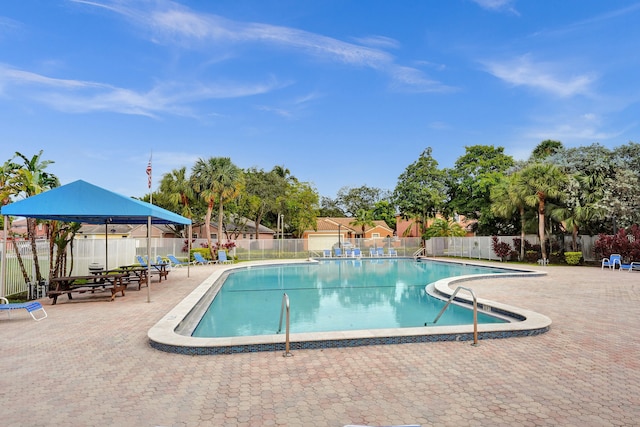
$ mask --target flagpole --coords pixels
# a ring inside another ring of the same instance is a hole
[[[151,241],[151,216],[148,216],[147,223],[147,303],[151,302],[150,292],[151,284],[151,259],[150,255]],[[147,167],[146,172],[148,176],[148,185],[150,196],[150,202],[152,205],[152,151],[150,157]]]

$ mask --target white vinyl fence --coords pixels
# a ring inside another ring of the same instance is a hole
[[[446,256],[494,260],[500,259],[492,251],[492,241],[490,235],[478,237],[450,237],[432,238],[424,242],[416,238],[343,239],[340,243],[360,247],[364,257],[369,253],[369,248],[394,248],[400,257],[412,257],[424,248],[426,256]],[[147,239],[113,238],[107,239],[76,239],[73,244],[73,255],[69,254],[67,262],[67,275],[85,275],[89,273],[89,265],[96,264],[105,269],[111,269],[137,263],[136,255],[147,255]],[[41,297],[45,295],[49,277],[49,245],[47,240],[38,240],[37,244],[38,260],[44,282],[36,285],[34,263],[30,243],[26,241],[16,242],[29,280],[25,282],[12,244],[8,244],[5,294],[9,296],[26,292],[33,297]],[[321,249],[309,249],[309,241],[301,239],[255,239],[234,240],[236,246],[229,254],[239,261],[274,259],[291,259],[323,256]],[[187,258],[186,239],[153,238],[151,242],[150,255],[152,260],[171,254],[182,260]],[[597,240],[597,236],[580,236],[580,243],[585,261],[593,261],[593,243]],[[193,248],[206,247],[206,239],[197,239],[191,243]],[[513,248],[513,239],[520,236],[501,236],[499,240],[509,243]],[[537,244],[538,240],[536,236],[525,236],[529,243]],[[564,238],[565,250],[570,250],[571,238]],[[556,247],[563,243],[555,241]]]

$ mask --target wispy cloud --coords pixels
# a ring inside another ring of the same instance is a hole
[[[512,0],[471,0],[483,8],[494,11],[506,11],[514,14],[519,16],[519,13],[513,5],[514,1]]]
[[[0,65],[0,94],[11,96],[13,91],[21,87],[20,96],[28,97],[60,111],[82,113],[104,111],[153,117],[165,113],[192,116],[189,104],[202,100],[243,97],[266,93],[281,86],[276,80],[252,84],[236,84],[229,82],[217,84],[189,83],[166,83],[158,84],[148,91],[140,92],[101,83],[87,81],[55,78]]]
[[[540,62],[534,62],[529,55],[524,55],[513,59],[505,61],[485,61],[484,66],[489,73],[502,80],[514,86],[525,86],[541,90],[559,97],[570,97],[581,94],[584,95],[589,94],[592,85],[596,79],[594,75],[585,73],[564,77],[559,75],[561,66],[550,63]]]
[[[217,15],[197,13],[182,5],[169,1],[123,3],[115,1],[106,1],[100,2],[80,0],[71,0],[77,3],[105,8],[124,16],[148,34],[154,42],[164,44],[176,44],[194,49],[210,50],[214,47],[226,46],[238,44],[253,44],[271,46],[291,50],[316,59],[346,64],[350,66],[370,68],[388,75],[394,80],[393,87],[402,87],[407,91],[411,85],[419,92],[447,90],[446,85],[429,79],[421,70],[397,64],[395,57],[381,48],[397,48],[398,44],[395,40],[380,36],[369,37],[359,40],[360,45],[293,28],[261,23],[234,21]]]

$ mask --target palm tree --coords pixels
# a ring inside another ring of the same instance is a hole
[[[169,173],[164,174],[161,180],[160,187],[160,192],[166,197],[168,202],[175,208],[179,209],[181,215],[187,218],[192,218],[191,202],[195,197],[193,187],[186,175],[186,167],[181,167],[183,168],[173,170]]]
[[[572,249],[574,252],[578,250],[577,243],[577,237],[580,227],[594,220],[603,219],[605,216],[605,209],[598,203],[602,197],[601,182],[592,177],[579,174],[573,177],[570,181],[570,186],[573,190],[570,198],[565,205],[552,210],[551,215],[557,221],[563,222],[566,229],[571,231],[572,235]]]
[[[217,157],[206,160],[200,158],[194,165],[192,171],[191,180],[194,190],[207,204],[207,212],[205,218],[205,227],[209,249],[213,257],[213,248],[211,242],[210,222],[214,204],[218,200],[218,224],[217,243],[220,243],[220,236],[223,231],[223,210],[224,204],[234,199],[239,195],[244,183],[242,170],[232,163],[229,157]]]
[[[362,232],[363,239],[365,234],[365,230],[366,226],[373,227],[376,225],[374,221],[372,212],[364,209],[359,209],[356,213],[356,215],[353,220],[349,224],[353,226],[361,226]]]
[[[538,219],[538,229],[543,260],[547,261],[545,227],[545,213],[546,203],[548,199],[562,199],[565,194],[564,191],[568,178],[558,167],[552,164],[540,163],[535,163],[526,167],[520,171],[521,174],[522,184],[526,190],[525,202],[530,206],[537,207]]]
[[[24,163],[17,172],[16,181],[19,191],[27,197],[34,196],[52,188],[58,187],[60,183],[58,179],[55,175],[44,172],[48,165],[55,162],[47,160],[41,161],[43,150],[39,150],[41,151],[30,159],[16,151],[16,156],[21,158]],[[37,282],[43,281],[39,265],[36,244],[36,235],[35,230],[37,221],[33,218],[27,218],[27,230],[31,245]]]
[[[430,226],[426,230],[424,234],[425,238],[438,237],[462,237],[466,235],[466,231],[458,223],[440,218],[436,218]]]
[[[526,205],[525,198],[527,190],[522,179],[522,175],[518,171],[502,180],[491,189],[491,212],[495,215],[504,218],[510,218],[517,212],[520,217],[520,230],[521,234],[520,243],[520,260],[524,260],[525,242],[525,211]]]

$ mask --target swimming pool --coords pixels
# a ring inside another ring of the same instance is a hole
[[[412,259],[389,259],[328,260],[310,264],[268,266],[240,269],[230,274],[191,334],[195,337],[234,337],[275,334],[278,330],[283,294],[289,297],[291,318],[290,327],[292,333],[322,332],[350,330],[417,327],[432,323],[445,304],[443,300],[426,293],[425,285],[447,277],[475,274],[504,274],[504,269],[447,263],[419,263]],[[473,323],[473,313],[470,308],[451,304],[438,321],[439,325],[460,325]],[[478,323],[504,323],[508,320],[479,312]]]
[[[284,349],[284,336],[273,332],[262,335],[229,336],[221,337],[196,337],[191,335],[216,295],[220,293],[225,282],[237,272],[254,270],[260,274],[274,275],[275,269],[261,269],[266,266],[275,267],[284,264],[304,266],[310,274],[320,262],[311,259],[284,261],[259,261],[228,266],[216,266],[212,274],[148,331],[150,345],[159,350],[182,354],[223,354],[258,351],[275,351]],[[420,326],[375,328],[314,332],[296,332],[292,330],[291,349],[304,349],[454,340],[472,340],[472,324],[455,325],[433,324],[423,325],[429,322],[428,317]],[[478,298],[478,311],[512,317],[512,321],[505,323],[486,323],[478,325],[479,339],[537,335],[547,331],[551,323],[549,318],[534,312]],[[434,264],[455,264],[474,268],[462,271],[469,274],[441,279],[420,277],[425,281],[436,280],[427,287],[429,293],[447,299],[459,284],[469,286],[466,282],[480,278],[523,277],[547,274],[543,272],[518,269],[481,270],[476,270],[473,262],[443,262],[424,259],[421,264],[409,258],[407,268],[415,268],[417,276],[423,274],[418,270]],[[344,264],[322,279],[321,286],[316,292],[337,300],[352,297],[345,289],[354,288],[352,272],[346,268],[346,264],[355,260],[341,260]],[[385,295],[386,300],[406,299],[411,293],[421,295],[415,305],[425,304],[420,289],[424,290],[426,283],[415,285],[402,282],[390,288],[371,288],[356,301],[357,305],[368,308],[378,305],[369,296],[377,294]],[[278,322],[280,303],[284,289],[284,276],[280,272],[278,280],[273,282],[271,291],[279,296],[274,309],[276,318],[269,321],[269,329]],[[396,268],[401,264],[383,264],[380,259],[370,264],[382,276],[382,270]],[[292,317],[297,309],[303,317],[305,312],[320,312],[313,307],[294,305],[292,297]],[[240,317],[248,311],[236,303],[237,313]],[[404,316],[401,310],[395,317]],[[374,260],[362,260],[362,269],[365,262]],[[460,300],[466,299],[459,294]]]

